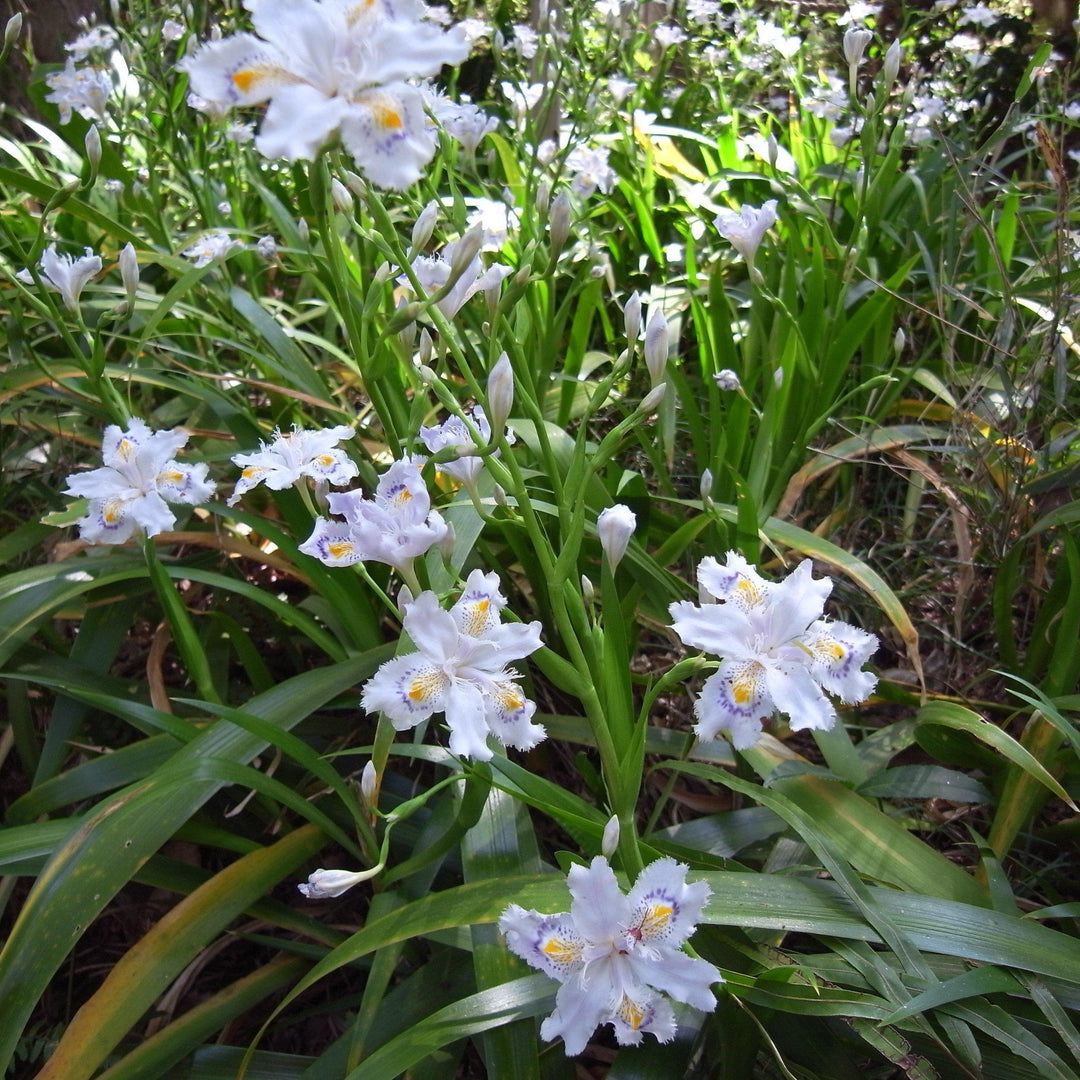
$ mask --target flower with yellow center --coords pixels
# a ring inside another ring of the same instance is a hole
[[[449,749],[459,756],[488,761],[493,755],[487,741],[489,733],[504,745],[524,750],[533,747],[546,736],[543,727],[530,721],[537,707],[523,695],[516,672],[506,665],[540,648],[540,622],[502,624],[499,611],[507,604],[499,589],[498,574],[474,570],[467,580],[465,590],[449,611],[443,611],[434,593],[426,590],[404,607],[403,628],[418,650],[385,662],[363,689],[362,706],[370,712],[384,711],[397,730],[405,730],[442,711],[450,730]]]
[[[298,549],[331,566],[351,565],[361,561],[384,562],[408,574],[413,560],[447,536],[448,526],[438,511],[431,509],[430,497],[420,471],[425,459],[421,456],[411,456],[396,461],[379,480],[373,498],[367,500],[360,491],[330,493],[327,500],[331,512],[344,517],[344,523],[319,517],[311,536]]]
[[[677,1032],[674,1013],[664,994],[703,1011],[712,1011],[717,1003],[710,986],[723,979],[716,966],[681,952],[681,945],[692,935],[710,891],[704,883],[686,884],[687,867],[667,857],[650,863],[639,875],[629,894],[623,893],[606,858],[597,855],[589,867],[573,865],[567,879],[572,898],[571,911],[549,915],[510,904],[498,924],[511,951],[560,983],[554,1013],[544,1021],[539,1032],[545,1040],[562,1036],[567,1056],[580,1055],[598,1024],[612,1023],[617,1041],[625,1046],[640,1043],[646,1031],[662,1042],[669,1042]]]
[[[867,699],[876,684],[876,676],[860,669],[878,647],[876,637],[854,626],[820,619],[832,582],[828,579],[813,579],[809,560],[804,562],[783,582],[768,582],[736,552],[729,552],[724,565],[709,556],[699,566],[698,579],[702,592],[720,602],[696,605],[683,601],[671,605],[673,627],[684,643],[721,656],[719,668],[705,683],[695,703],[696,733],[700,739],[712,739],[727,730],[736,749],[748,749],[760,739],[762,721],[777,711],[788,714],[793,728],[827,729],[834,723],[836,712],[825,691],[850,704]]]
[[[422,89],[408,80],[432,77],[446,64],[459,64],[471,50],[464,33],[458,27],[446,32],[428,17],[422,0],[245,0],[255,31],[205,43],[180,65],[188,73],[193,92],[220,109],[269,103],[255,146],[270,158],[310,159],[337,136],[369,179],[379,187],[404,188],[415,182],[437,149],[434,129],[426,114]]]
[[[78,522],[82,539],[90,543],[120,544],[126,542],[139,528],[150,537],[172,528],[176,520],[167,503],[197,504],[209,498],[217,486],[207,478],[206,463],[186,465],[173,460],[175,454],[188,440],[188,433],[180,429],[154,432],[141,420],[133,418],[125,432],[115,425],[107,426],[102,439],[103,467],[68,476],[66,494],[88,497],[88,515]]]
[[[319,482],[341,486],[358,474],[357,465],[336,445],[339,441],[352,438],[356,432],[354,428],[342,425],[326,429],[306,430],[294,427],[291,432],[275,432],[271,442],[261,442],[258,452],[234,455],[231,460],[243,470],[227,505],[235,505],[246,491],[261,483],[273,490],[284,490],[306,476]]]

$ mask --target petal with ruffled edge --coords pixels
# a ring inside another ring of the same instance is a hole
[[[138,492],[129,479],[118,470],[111,467],[101,467],[82,473],[71,474],[66,479],[68,485],[63,493],[77,497],[84,497],[125,502],[137,496]]]
[[[155,485],[158,493],[169,502],[194,505],[208,500],[216,489],[216,483],[208,478],[208,465],[204,462],[185,464],[169,460],[155,478]]]
[[[717,1001],[710,987],[715,983],[723,981],[720,971],[712,964],[702,959],[692,958],[678,949],[661,949],[658,957],[650,959],[643,955],[631,953],[629,962],[637,979],[677,1000],[707,1012],[715,1009]]]
[[[635,996],[624,993],[614,1013],[607,1018],[613,1027],[616,1040],[620,1045],[638,1045],[644,1033],[652,1033],[660,1043],[670,1042],[678,1031],[674,1013],[667,1001],[659,995],[646,992]]]
[[[316,521],[312,534],[304,543],[300,544],[298,550],[317,559],[329,566],[349,566],[363,560],[366,556],[349,525],[318,517]]]
[[[285,60],[288,69],[296,78],[319,89],[328,97],[336,92],[337,69],[346,28],[344,21],[331,5],[313,0],[260,0],[251,8],[253,29]]]
[[[836,710],[815,681],[810,669],[808,657],[808,663],[766,667],[765,682],[776,710],[789,716],[792,729],[830,729],[836,718]]]
[[[706,604],[699,606],[687,601],[678,601],[668,606],[672,621],[672,627],[686,645],[706,651],[722,657],[746,652],[748,643],[753,641],[755,634],[748,614],[736,605],[729,603]]]
[[[463,31],[457,25],[446,31],[431,21],[412,18],[392,18],[381,21],[372,34],[373,44],[370,69],[365,72],[370,83],[389,84],[412,78],[438,75],[443,65],[458,65],[468,58],[471,48]]]
[[[148,477],[154,476],[166,461],[170,460],[188,442],[189,433],[180,428],[154,432],[141,420],[133,417],[125,431],[114,425],[106,426],[102,441],[102,457],[104,465],[122,470],[126,466],[136,467]]]
[[[797,638],[823,613],[825,601],[832,589],[832,580],[828,577],[813,579],[811,560],[806,560],[782,581],[774,585],[767,609],[769,644],[776,645]]]
[[[699,565],[697,575],[699,585],[712,596],[736,606],[745,611],[763,608],[769,597],[774,584],[762,578],[754,567],[738,552],[728,551],[723,565],[712,556],[704,557]]]
[[[571,916],[582,937],[591,943],[609,942],[617,938],[629,923],[632,912],[627,897],[620,889],[614,873],[606,859],[597,855],[587,868],[576,864],[569,868],[568,883],[572,897]]]
[[[696,718],[695,733],[702,740],[714,739],[722,729],[730,733],[733,746],[741,750],[755,745],[761,735],[761,721],[773,712],[773,702],[769,693],[765,666],[754,660],[723,661],[715,673],[707,679],[694,705]]]
[[[354,437],[354,428],[342,425],[327,429],[295,432],[299,443],[298,449],[301,460],[301,472],[315,480],[322,480],[335,485],[343,485],[358,474],[358,466],[344,451],[336,446],[339,441]]]
[[[593,980],[586,984],[583,973],[575,972],[563,984],[557,993],[555,1011],[541,1023],[540,1034],[543,1039],[550,1040],[562,1036],[567,1056],[576,1056],[584,1051],[590,1037],[599,1025],[610,1018],[610,1005],[606,994],[602,993]]]
[[[420,653],[412,653],[386,661],[365,685],[362,692],[361,705],[368,713],[383,712],[388,716],[398,731],[411,728],[447,706],[451,681],[444,671]]]
[[[86,256],[74,258],[56,253],[56,244],[50,244],[41,257],[40,264],[45,277],[61,294],[67,307],[73,311],[77,311],[80,294],[89,280],[101,271],[103,263],[100,257],[89,253],[89,248]]]
[[[155,492],[150,492],[132,499],[124,508],[125,515],[141,526],[148,538],[154,536],[161,532],[169,530],[175,525],[176,518],[162,497]]]
[[[864,701],[872,694],[878,680],[874,673],[861,670],[862,666],[878,649],[878,639],[874,635],[847,623],[819,620],[812,625],[801,641],[813,655],[811,670],[813,676],[824,689],[837,695],[843,702],[852,704]]]
[[[496,572],[485,573],[477,569],[470,573],[461,596],[450,609],[450,613],[461,633],[474,637],[485,637],[490,629],[499,625],[499,613],[506,604],[506,600],[501,593],[499,577]]]
[[[511,904],[500,917],[498,927],[511,951],[535,968],[561,982],[566,981],[582,964],[583,942],[568,913],[546,915]]]
[[[453,679],[447,693],[444,708],[446,722],[450,730],[449,750],[458,757],[468,757],[480,761],[489,760],[494,756],[486,741],[489,731],[486,721],[486,705],[484,695],[480,687],[470,681],[462,679]]]
[[[313,160],[320,149],[334,138],[348,109],[347,103],[340,97],[328,97],[319,90],[304,83],[276,89],[255,141],[258,151],[270,159]]]
[[[506,746],[523,751],[533,748],[546,738],[545,727],[530,722],[536,710],[536,704],[525,697],[519,685],[511,678],[494,680],[485,695],[486,707],[485,721],[497,739]]]
[[[204,43],[190,56],[180,62],[179,67],[188,74],[191,90],[206,101],[225,106],[245,106],[265,102],[284,87],[295,85],[298,81],[286,56],[272,46],[249,33],[239,33],[220,40]]]
[[[226,500],[229,506],[235,505],[246,492],[262,483],[272,490],[283,490],[295,482],[294,471],[284,466],[277,455],[268,450],[234,455],[230,460],[241,469],[241,474],[235,483],[232,495]]]
[[[450,613],[443,611],[434,592],[426,590],[405,606],[402,623],[405,631],[420,651],[433,660],[442,663],[457,655],[459,651],[459,631]]]
[[[647,949],[662,946],[676,948],[689,938],[694,931],[702,909],[710,894],[710,888],[703,882],[686,884],[687,867],[671,858],[662,858],[652,862],[641,871],[628,897],[632,913],[627,943],[632,955],[639,944]]]
[[[342,142],[364,174],[376,187],[403,190],[415,183],[435,154],[437,143],[434,126],[424,110],[423,97],[418,89],[405,83],[395,83],[358,94],[340,120]]]
[[[127,501],[120,499],[95,498],[89,501],[87,515],[77,522],[80,532],[80,538],[90,544],[123,544],[132,536],[137,523],[126,511]]]
[[[395,461],[380,478],[377,484],[374,499],[375,503],[407,524],[419,524],[425,521],[430,511],[430,496],[420,470],[427,459],[417,454]],[[345,512],[336,510],[331,496],[331,507],[336,512]]]

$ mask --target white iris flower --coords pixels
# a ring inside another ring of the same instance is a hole
[[[132,418],[126,432],[115,425],[106,427],[102,442],[104,467],[68,476],[66,494],[89,498],[88,515],[78,522],[82,539],[90,543],[120,544],[126,542],[139,527],[149,538],[171,528],[176,520],[167,503],[197,504],[209,498],[217,486],[207,478],[207,463],[184,465],[174,460],[175,453],[188,442],[189,434],[181,429],[154,432],[141,420]]]
[[[449,528],[438,511],[431,509],[430,497],[420,471],[425,459],[417,455],[397,460],[379,480],[373,499],[365,499],[360,491],[330,493],[327,499],[331,513],[345,517],[344,523],[319,517],[311,537],[298,549],[331,566],[347,566],[362,561],[380,561],[406,572],[414,559],[445,538]]]
[[[597,855],[589,867],[572,866],[567,879],[573,903],[569,912],[547,915],[511,904],[498,921],[511,951],[562,984],[556,996],[556,1010],[541,1024],[540,1035],[546,1040],[562,1036],[567,1056],[580,1055],[598,1024],[612,1023],[617,1041],[624,1046],[640,1043],[644,1032],[652,1033],[661,1042],[668,1042],[676,1035],[676,1019],[664,994],[704,1011],[712,1011],[717,1003],[710,986],[723,979],[715,965],[686,955],[680,948],[693,932],[710,891],[704,883],[686,884],[687,867],[668,857],[652,862],[639,875],[629,895],[623,893],[606,858]]]
[[[436,150],[436,137],[425,111],[422,89],[407,80],[436,75],[444,64],[460,64],[471,50],[461,30],[445,31],[424,16],[426,6],[418,0],[245,0],[255,31],[208,42],[180,65],[189,74],[192,90],[202,98],[226,107],[269,103],[255,147],[269,158],[311,159],[337,135],[369,179],[380,188],[405,188],[416,181]]]
[[[104,118],[106,106],[112,90],[112,81],[107,71],[92,66],[76,67],[73,58],[69,57],[63,70],[50,73],[44,80],[51,91],[44,99],[58,106],[61,124],[69,124],[74,110],[87,120],[99,120]]]
[[[419,651],[387,660],[363,689],[362,706],[370,712],[384,711],[398,731],[411,728],[437,712],[443,712],[450,731],[449,749],[460,757],[488,760],[493,756],[486,739],[490,733],[503,744],[526,751],[539,743],[547,734],[542,726],[530,722],[537,705],[526,698],[508,662],[527,656],[541,646],[541,622],[501,624],[500,612],[507,602],[500,592],[498,574],[474,570],[467,579],[465,591],[449,611],[443,611],[434,592],[424,591],[404,608],[403,628]]]
[[[729,241],[744,258],[748,265],[752,267],[756,253],[768,229],[777,222],[776,200],[768,200],[759,208],[743,205],[738,213],[728,209],[721,210],[713,221],[722,236]]]
[[[684,643],[721,656],[720,667],[705,683],[695,705],[695,731],[700,739],[714,739],[721,730],[729,731],[735,749],[747,749],[759,741],[762,721],[776,711],[790,715],[792,728],[830,729],[835,720],[835,709],[823,691],[829,691],[848,704],[865,700],[876,686],[876,676],[860,669],[878,647],[875,636],[849,624],[821,619],[825,600],[833,587],[830,578],[813,579],[809,559],[780,583],[767,582],[738,552],[728,552],[726,565],[709,556],[697,568],[700,588],[720,602],[697,605],[682,600],[670,606],[674,629]]]
[[[272,490],[285,490],[304,476],[333,485],[344,485],[357,475],[359,467],[336,444],[355,435],[355,428],[344,425],[326,429],[305,430],[294,427],[290,433],[277,432],[270,443],[260,442],[260,451],[235,455],[231,460],[243,470],[232,494],[227,501],[230,506],[235,505],[246,491],[262,483]]]
[[[467,300],[477,293],[495,289],[496,297],[504,279],[514,271],[512,267],[496,264],[485,270],[479,249],[474,257],[467,263],[447,294],[438,301],[438,307],[447,319],[453,319]],[[447,243],[440,254],[432,257],[418,256],[412,263],[412,269],[420,285],[430,297],[446,286],[452,279],[455,255],[462,241],[452,241]],[[399,283],[411,288],[411,284],[407,276],[403,274],[397,279]]]
[[[85,255],[77,257],[58,254],[54,242],[41,254],[40,265],[41,275],[47,287],[60,293],[68,309],[74,312],[78,310],[79,298],[84,287],[102,268],[102,260],[89,248],[85,248]],[[23,269],[15,275],[20,281],[33,284],[33,279],[29,270]]]
[[[421,439],[429,451],[435,453],[448,447],[471,447],[475,445],[473,437],[464,421],[456,416],[451,416],[440,424],[432,427],[422,426],[419,433]],[[474,488],[484,467],[484,458],[471,454],[464,454],[455,460],[439,462],[437,466],[438,471],[452,477],[469,488]],[[490,443],[492,435],[490,424],[482,406],[476,404],[472,410],[471,419],[484,443]],[[515,441],[514,433],[508,429],[505,433],[509,444]]]

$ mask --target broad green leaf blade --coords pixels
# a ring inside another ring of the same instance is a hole
[[[883,1023],[894,1024],[928,1010],[966,998],[994,993],[1014,993],[1023,989],[1013,975],[997,967],[989,966],[974,969],[933,987],[918,995],[884,1018]]]
[[[987,721],[977,713],[953,702],[930,701],[920,709],[916,719],[919,724],[936,725],[965,731],[1000,753],[1015,765],[1038,781],[1075,811],[1079,809],[1062,786],[1039,761],[1023,746],[1006,732]]]
[[[81,1007],[39,1076],[39,1080],[87,1080],[171,982],[211,940],[247,907],[324,846],[326,838],[317,828],[308,824],[272,845],[240,858],[181,901],[114,965],[94,995]]]
[[[345,1080],[393,1080],[429,1054],[463,1037],[475,1035],[518,1021],[538,1016],[553,1009],[557,984],[543,974],[527,976],[475,994],[444,1008],[412,1027],[377,1051],[347,1076]]]
[[[211,726],[175,754],[166,765],[144,781],[109,798],[75,824],[66,842],[56,851],[30,893],[0,955],[0,1065],[6,1067],[37,1000],[82,932],[138,869],[179,827],[222,787],[223,781],[190,779],[201,758],[217,758],[245,765],[266,748],[266,742],[222,719]],[[366,655],[299,675],[248,701],[244,710],[289,729],[338,694],[370,675],[379,661]]]

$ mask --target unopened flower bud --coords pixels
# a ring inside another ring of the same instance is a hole
[[[255,245],[257,253],[262,257],[268,260],[274,260],[277,256],[277,243],[272,235],[267,234],[259,238]]]
[[[412,591],[406,583],[402,583],[399,589],[396,597],[396,601],[399,611],[404,609],[405,607],[413,602],[414,598]]]
[[[617,504],[602,511],[598,517],[597,528],[603,552],[613,572],[624,555],[631,537],[636,527],[636,515],[624,504]]]
[[[549,215],[550,238],[552,257],[557,258],[569,237],[571,222],[571,203],[568,194],[564,191],[553,198]]]
[[[657,384],[642,400],[637,411],[647,414],[651,413],[658,407],[664,396],[667,388],[667,381]]]
[[[232,213],[232,203],[228,200],[221,200],[216,207],[217,211],[224,217],[229,217]]]
[[[309,875],[307,882],[298,886],[299,891],[308,899],[323,899],[337,897],[358,884],[373,877],[383,869],[381,862],[377,867],[361,872],[350,872],[339,869],[330,870],[320,869]]]
[[[21,33],[23,21],[23,15],[21,11],[11,16],[6,23],[4,35],[3,51],[5,55],[13,47]]]
[[[659,305],[653,305],[646,327],[644,350],[645,360],[653,388],[664,380],[669,348],[669,334],[667,321]]]
[[[451,261],[450,275],[447,284],[455,283],[468,270],[480,252],[483,242],[483,226],[479,224],[468,231],[455,245]]]
[[[898,327],[894,335],[893,344],[894,351],[898,356],[903,352],[906,342],[906,336],[902,327]]]
[[[719,372],[715,373],[713,377],[719,389],[726,391],[735,391],[739,390],[741,386],[741,382],[737,373],[730,369],[724,369]]]
[[[699,492],[703,503],[710,500],[713,488],[714,478],[710,469],[706,468],[702,473],[699,484]]]
[[[358,197],[364,199],[366,193],[365,182],[363,178],[355,172],[348,170],[343,171],[344,182],[348,190]]]
[[[418,217],[412,229],[409,256],[410,260],[425,249],[432,236],[439,212],[439,203],[435,200],[431,200]]]
[[[493,489],[493,499],[496,505],[502,507],[507,507],[507,500],[506,493],[502,486],[496,483]]]
[[[448,522],[446,532],[443,537],[438,543],[440,553],[445,563],[449,564],[454,554],[456,543],[456,531],[452,522]]]
[[[771,167],[775,170],[779,153],[779,144],[774,134],[770,132],[768,136],[766,145],[767,151],[767,157]]]
[[[390,279],[393,275],[394,269],[389,262],[384,260],[376,269],[373,275],[373,282],[377,285],[381,285]]]
[[[128,242],[119,253],[119,265],[122,281],[125,291],[129,309],[134,303],[139,281],[139,270],[137,256],[132,243]]]
[[[642,302],[639,292],[634,291],[628,299],[624,307],[624,326],[629,349],[633,349],[636,345],[640,334]]]
[[[92,177],[96,174],[100,165],[102,153],[102,146],[100,133],[96,124],[90,124],[84,138],[84,143]]]
[[[360,786],[361,795],[368,806],[374,807],[377,788],[377,772],[373,761],[369,760],[364,767],[361,775]]]
[[[436,381],[438,377],[435,371],[431,367],[426,364],[420,364],[418,371],[421,381],[426,385],[430,385]]]
[[[298,221],[297,229],[300,240],[306,245],[310,243],[310,228],[306,218],[301,217]]]
[[[779,389],[783,386],[784,380],[784,369],[781,367],[777,367],[773,374],[774,384],[777,389]]]
[[[336,212],[346,215],[352,214],[354,199],[346,186],[336,178],[332,178],[331,183],[331,199]]]
[[[504,430],[514,400],[514,378],[512,368],[506,352],[503,352],[491,371],[487,382],[487,405],[486,412],[490,425],[493,439],[498,438]]]
[[[591,605],[595,596],[595,587],[589,578],[584,573],[581,577],[581,584],[583,599],[587,605]]]
[[[554,158],[558,151],[558,145],[554,139],[545,139],[537,146],[537,162],[542,167],[548,165]]]
[[[872,31],[862,28],[850,27],[845,33],[843,40],[843,51],[845,59],[850,68],[857,67],[861,62],[867,46],[873,37]]]
[[[425,327],[421,332],[419,337],[418,358],[419,362],[422,367],[429,365],[433,354],[433,340],[429,331]]]
[[[617,815],[612,815],[606,824],[603,832],[601,848],[602,855],[607,859],[611,859],[618,847],[620,836],[620,823]]]
[[[886,52],[881,74],[882,83],[886,90],[890,89],[897,79],[903,55],[903,51],[898,38],[891,44]]]
[[[535,209],[537,214],[540,218],[546,217],[549,210],[551,199],[551,184],[546,180],[542,180],[538,186],[534,202]]]

